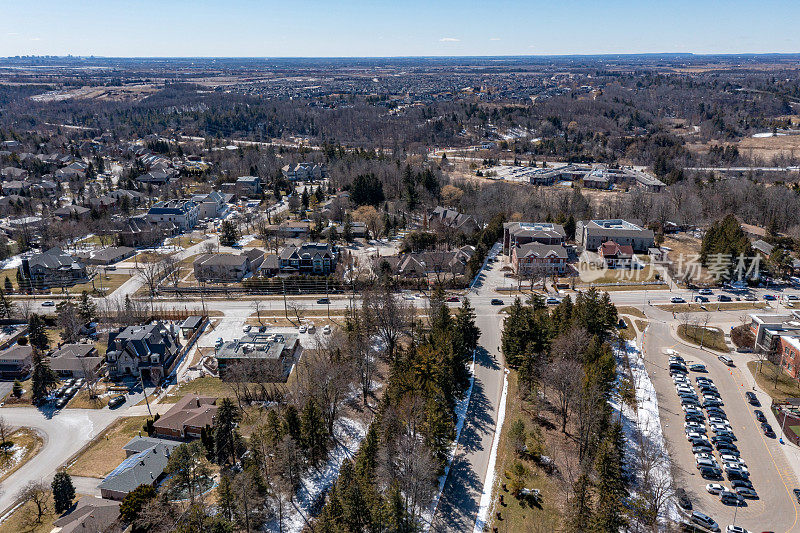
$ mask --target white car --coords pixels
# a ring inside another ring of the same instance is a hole
[[[323,334],[328,335],[331,333],[331,326],[329,325],[325,325],[322,330]]]
[[[700,439],[707,438],[705,435],[698,432],[692,431],[688,431],[686,432],[687,440],[690,441],[694,439]]]
[[[310,334],[315,332],[315,326],[313,323],[309,322],[307,328],[308,333]]]
[[[299,333],[303,334],[307,332],[307,327],[305,324],[301,324],[298,329]]]
[[[751,533],[750,531],[740,526],[728,525],[726,528],[726,532],[729,533]]]
[[[250,325],[245,325],[244,327],[243,325],[242,331],[245,333],[249,332],[252,328],[252,326]]]
[[[738,457],[733,455],[725,454],[721,454],[720,457],[723,462],[729,463],[738,464],[742,466],[746,466],[744,462]]]
[[[727,490],[723,485],[716,483],[710,483],[706,485],[706,490],[711,494],[712,494],[716,495],[725,490]]]

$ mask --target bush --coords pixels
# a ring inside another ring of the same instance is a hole
[[[736,345],[737,349],[747,348],[753,350],[755,343],[755,338],[748,325],[741,325],[731,329],[731,341]]]

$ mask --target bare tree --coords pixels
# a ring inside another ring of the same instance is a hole
[[[165,255],[161,261],[162,273],[164,280],[176,289],[181,279],[181,272],[179,262],[173,255]]]
[[[561,431],[566,433],[566,427],[573,404],[580,389],[580,380],[576,378],[582,375],[582,369],[579,362],[567,358],[561,357],[552,362],[546,371],[545,381],[547,381],[550,389],[554,391],[556,395],[556,404],[561,422]]]
[[[49,506],[49,486],[45,483],[41,481],[34,481],[32,480],[22,487],[17,494],[17,499],[25,503],[29,502],[33,504],[27,511],[24,516],[24,520],[27,526],[32,529],[34,525],[40,524],[44,515],[48,512]]]
[[[13,444],[10,439],[13,430],[11,425],[7,423],[4,418],[0,417],[0,453],[6,461],[10,457],[11,453],[11,445]]]
[[[151,261],[137,261],[134,268],[139,279],[147,286],[151,299],[154,297],[159,283],[163,276],[163,268],[164,266],[162,262],[163,254],[157,254],[155,258]]]
[[[400,299],[387,288],[386,287],[373,291],[364,292],[362,305],[363,315],[369,319],[370,325],[385,346],[388,359],[393,362],[399,340],[406,333],[412,322],[413,318],[410,308],[399,300]]]
[[[295,316],[298,325],[302,324],[302,320],[305,313],[306,309],[305,305],[297,301],[289,301],[286,305],[288,310]]]

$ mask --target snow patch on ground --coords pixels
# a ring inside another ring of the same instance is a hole
[[[659,417],[658,402],[655,389],[645,368],[644,361],[635,341],[627,341],[624,350],[616,346],[614,350],[618,365],[623,365],[626,358],[630,369],[636,396],[636,409],[622,402],[616,390],[610,402],[615,417],[620,416],[625,437],[627,464],[635,463],[642,440],[648,442],[655,447],[655,453],[660,454],[660,459],[654,462],[649,475],[650,479],[659,486],[672,486],[671,463],[663,435]],[[670,497],[666,502],[660,519],[664,521],[670,520],[677,521],[681,519],[674,499]],[[635,497],[638,489],[634,486],[631,490],[631,498]],[[620,372],[618,378],[622,377]]]
[[[301,532],[306,525],[306,521],[311,519],[310,513],[312,509],[322,496],[331,488],[338,477],[340,469],[345,459],[353,459],[366,435],[367,427],[362,422],[346,418],[340,418],[335,422],[333,431],[336,443],[335,447],[330,451],[327,462],[318,469],[313,469],[301,479],[300,486],[295,496],[294,506],[284,520],[284,526],[281,530],[276,520],[266,524],[266,530],[296,533]]]
[[[492,495],[495,482],[496,468],[496,462],[500,437],[505,416],[508,388],[508,370],[504,368],[503,386],[499,408],[497,423],[491,449],[489,462],[487,470],[487,475],[480,500],[478,513],[474,528],[472,533],[482,533],[484,530],[492,502]]]

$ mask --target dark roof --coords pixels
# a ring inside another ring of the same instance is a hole
[[[193,315],[195,316],[190,316],[186,318],[180,326],[183,329],[194,329],[198,327],[201,323],[204,317],[197,315]]]
[[[154,445],[125,459],[99,484],[97,488],[122,493],[128,493],[143,484],[148,485],[153,485],[163,473],[170,455],[175,448],[181,444],[180,442],[159,439]],[[132,445],[130,441],[127,445]]]
[[[93,533],[105,531],[109,525],[118,519],[120,502],[88,496],[83,496],[78,502],[76,508],[67,515],[53,521],[53,527],[60,528],[59,533]]]

